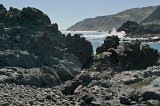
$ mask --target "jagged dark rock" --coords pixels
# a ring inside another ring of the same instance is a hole
[[[24,18],[24,23],[26,23],[28,24],[26,25],[29,25],[31,23],[34,25],[50,25],[51,23],[51,22],[48,16],[41,11],[35,8],[27,7],[28,8],[23,8],[22,11],[22,18]],[[30,23],[28,23],[26,22],[29,22]]]
[[[144,44],[141,45],[140,54],[140,59],[141,67],[147,68],[145,67],[151,66],[156,64],[159,58],[158,50],[156,50],[152,48],[149,48],[151,47],[147,44],[142,45]]]
[[[1,4],[0,5],[0,19],[4,19],[5,16],[7,12],[6,8]]]
[[[131,21],[126,21],[128,22],[125,22],[122,26],[117,29],[117,31],[121,32],[119,31],[125,31],[127,35],[125,36],[130,37],[151,37],[155,36],[156,33],[159,37],[158,33],[159,35],[160,33],[160,25],[156,24],[150,24],[144,25],[146,24],[142,25],[144,24],[139,24],[135,22]]]
[[[51,24],[51,22],[48,16],[46,15],[41,11],[35,8],[30,7],[24,8],[21,10],[20,10],[16,8],[10,7],[9,11],[6,10],[3,6],[2,4],[0,9],[1,11],[1,16],[5,16],[2,18],[1,18],[0,22],[5,24],[5,27],[10,27],[21,26],[25,26],[29,28],[30,26],[30,28],[34,28],[36,29],[35,25],[36,26],[38,27],[42,26],[49,25]]]
[[[0,32],[3,33],[4,33],[5,30],[3,29],[5,28],[3,23],[1,23],[0,26]]]
[[[98,54],[106,51],[110,48],[115,48],[116,50],[116,48],[119,44],[119,40],[118,36],[113,36],[115,35],[111,36],[107,36],[106,39],[105,39],[103,44],[101,45],[103,46],[101,46],[96,49],[96,53]]]
[[[124,32],[129,33],[136,32],[140,26],[138,23],[132,21],[128,21],[126,22],[119,28],[116,30],[120,32],[121,31],[126,31]]]
[[[58,24],[50,24],[52,25],[47,25],[45,28],[46,31],[51,32],[58,32],[59,31],[58,28]]]
[[[69,33],[66,38],[66,44],[68,48],[68,51],[72,53],[79,58],[81,63],[82,63],[83,67],[87,67],[90,63],[92,61],[92,57],[93,51],[91,43],[88,41],[83,37],[81,38],[79,34],[75,34],[74,36],[71,36]]]
[[[59,82],[64,82],[72,79],[79,73],[81,68],[87,66],[92,59],[92,47],[91,43],[84,38],[82,38],[78,35],[72,36],[74,37],[69,38],[63,35],[58,29],[58,24],[52,24],[48,16],[38,9],[30,7],[24,8],[21,10],[12,7],[7,11],[3,5],[0,5],[0,16],[5,16],[0,18],[0,55],[0,68],[11,67],[20,67],[26,69],[35,68],[39,68],[45,66],[49,67],[44,69],[52,71],[54,72],[51,74],[42,75],[40,78],[39,76],[37,84],[28,82],[25,83],[26,84],[38,86],[42,86],[44,87],[49,85],[52,86],[60,84]],[[25,82],[25,77],[23,76],[19,79],[24,79],[17,83],[22,84]],[[30,81],[37,79],[37,78],[30,77]],[[58,83],[56,78],[54,77],[58,78]],[[30,74],[32,73],[27,73]]]
[[[156,65],[157,62],[159,57],[158,50],[156,50],[152,48],[149,47],[149,45],[143,44],[142,45],[140,41],[133,41],[129,43],[126,42],[122,43],[119,44],[119,40],[117,36],[106,37],[104,44],[102,44],[102,46],[97,48],[97,55],[95,55],[93,60],[97,63],[99,63],[100,66],[103,67],[102,63],[107,69],[107,66],[112,66],[115,64],[120,67],[124,70],[137,69],[146,68],[153,65]],[[100,64],[101,62],[101,66]],[[118,70],[117,68],[116,70]]]
[[[100,52],[94,56],[91,43],[84,38],[79,33],[72,36],[69,34],[66,36],[59,31],[57,24],[51,24],[49,18],[44,13],[37,9],[28,7],[21,10],[15,8],[11,8],[7,11],[3,5],[0,5],[0,14],[4,15],[0,21],[0,105],[14,105],[18,106],[27,105],[58,105],[73,106],[77,105],[92,106],[125,105],[134,105],[159,104],[159,97],[160,85],[159,80],[160,70],[160,66],[152,66],[155,65],[159,56],[158,51],[151,48],[147,44],[142,44],[138,41],[127,43],[119,43],[119,38],[116,36],[107,37]],[[138,70],[128,71],[131,69],[140,69]],[[157,99],[152,101],[148,99]],[[152,67],[146,68],[151,65]],[[87,66],[91,66],[88,69]]]
[[[127,105],[131,105],[131,101],[128,97],[124,96],[122,96],[118,99],[120,99],[120,103],[123,104]]]
[[[13,67],[6,67],[8,68],[4,68],[0,69],[1,76],[5,76],[6,77],[1,77],[1,78],[0,82],[3,83],[1,82],[10,83],[14,83],[20,85],[29,85],[39,87],[52,87],[57,85],[60,84],[60,80],[57,76],[54,70],[53,69],[49,69],[53,72],[51,73],[44,72],[46,71],[43,67],[42,69],[38,68],[32,68],[28,69]],[[42,71],[43,70],[45,71]]]
[[[158,60],[159,56],[158,51],[154,49],[149,47],[149,45],[144,45],[142,44],[138,41],[134,41],[130,43],[123,43],[118,46],[116,50],[118,53],[119,62],[126,68],[131,69],[146,68],[153,65],[156,65],[156,63]]]
[[[129,69],[138,67],[139,65],[138,66],[140,58],[140,57],[139,53],[140,55],[140,43],[139,41],[135,41],[134,43],[134,41],[130,43],[123,43],[118,46],[116,50],[118,53],[119,62],[123,65],[122,66]],[[136,67],[134,66],[137,65]]]
[[[15,50],[11,51],[13,50],[7,50],[5,51],[0,51],[0,68],[3,68],[7,66],[12,67],[18,67],[27,68],[40,67],[41,65],[40,60],[33,54],[31,54],[27,51]]]

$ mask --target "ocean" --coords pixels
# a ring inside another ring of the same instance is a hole
[[[121,40],[124,39],[130,40],[134,40],[134,38],[125,38],[124,35],[125,37],[125,32],[121,31],[123,32],[116,32],[116,31],[114,28],[113,31],[109,33],[110,32],[105,31],[107,32],[103,31],[105,32],[101,31],[103,32],[93,31],[61,31],[62,33],[68,35],[66,34],[71,33],[72,37],[74,34],[82,34],[82,37],[84,37],[92,43],[93,48],[93,52],[96,53],[96,48],[100,46],[101,46],[104,41],[106,37],[106,36],[117,35],[118,35],[118,36]],[[151,46],[150,47],[157,49],[158,49],[159,53],[160,51],[160,43],[147,43]],[[138,38],[141,39],[146,39],[144,38]]]

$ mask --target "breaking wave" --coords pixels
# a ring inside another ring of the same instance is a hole
[[[114,27],[112,30],[113,31],[107,32],[109,31],[100,31],[102,32],[98,31],[60,31],[64,34],[67,35],[69,33],[73,36],[75,34],[82,34],[82,37],[84,37],[92,43],[94,55],[96,52],[96,48],[102,45],[102,44],[107,36],[116,35],[121,39],[119,40],[125,40],[123,39],[128,40],[129,40],[129,41],[137,39],[137,38],[127,38],[124,36],[126,35],[124,31],[119,32],[118,33]],[[158,49],[159,53],[160,51],[160,43],[149,43],[150,46],[154,48]],[[147,39],[145,38],[138,38],[139,39]]]
[[[96,53],[96,48],[100,46],[101,46],[101,45],[104,41],[104,40],[107,36],[116,35],[120,38],[124,38],[125,34],[125,32],[124,31],[120,32],[117,32],[115,28],[112,28],[114,29],[110,32],[106,31],[100,31],[102,32],[98,31],[60,31],[64,34],[67,35],[69,33],[73,36],[75,34],[82,34],[82,37],[84,37],[92,43],[93,48],[93,52]]]

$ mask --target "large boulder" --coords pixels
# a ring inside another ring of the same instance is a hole
[[[0,19],[4,19],[5,16],[7,12],[6,8],[1,4],[0,5]]]
[[[93,60],[94,62],[98,62],[102,64],[106,64],[107,66],[107,61],[108,63],[111,59],[111,53],[107,52],[103,52],[103,53],[98,54],[94,56]]]
[[[30,7],[26,7],[28,8],[23,8],[22,11],[22,19],[25,19],[23,21],[24,23],[22,24],[26,24],[29,25],[29,23],[31,23],[34,25],[50,25],[51,23],[51,22],[48,16],[38,9]],[[28,23],[26,22],[30,22]]]
[[[68,49],[69,52],[74,54],[74,55],[78,57],[83,67],[87,67],[90,62],[92,61],[92,57],[93,51],[91,43],[84,38],[85,37],[80,37],[80,35],[78,34],[73,35],[75,36],[71,36],[69,33],[66,38],[66,45]]]
[[[69,67],[68,67],[63,64],[57,64],[59,65],[54,65],[53,67],[57,72],[57,73],[62,81],[65,81],[73,79],[75,76],[73,72],[72,74],[73,70],[72,68],[72,73],[69,69]],[[78,70],[74,70],[74,71],[78,73]]]
[[[16,8],[10,7],[8,11],[7,10],[1,3],[0,5],[0,23],[3,23],[6,28],[13,27],[21,26],[26,27],[33,30],[45,30],[45,26],[50,25],[51,25],[51,21],[48,16],[41,11],[41,10],[34,8],[30,7],[24,8],[21,10],[20,10]],[[55,24],[54,26],[56,26],[55,28],[57,31],[57,27]],[[53,25],[52,27],[53,29]]]
[[[42,27],[46,25],[50,25],[51,23],[51,22],[48,16],[41,11],[35,8],[30,7],[24,8],[21,10],[20,10],[16,8],[10,7],[9,11],[6,10],[3,6],[2,4],[0,7],[1,12],[0,12],[2,17],[3,15],[4,17],[0,22],[3,22],[4,23],[6,27],[21,26],[25,26],[29,27],[34,28],[36,29],[37,28],[32,26],[42,26]]]
[[[11,50],[7,50],[5,51],[0,51],[0,68],[2,68],[8,66],[13,67],[17,67],[30,68],[37,67],[41,66],[40,60],[33,54],[31,54],[27,51],[16,50],[12,51]]]
[[[47,25],[45,28],[46,31],[51,32],[58,32],[59,31],[58,28],[58,24],[54,23],[56,24]]]
[[[140,55],[140,59],[141,67],[147,68],[145,67],[151,66],[156,64],[159,58],[159,55],[158,50],[151,48],[150,47],[148,44],[142,44],[141,46]]]
[[[115,35],[111,36],[107,36],[106,39],[105,39],[103,44],[101,45],[103,46],[101,46],[96,49],[96,53],[98,54],[106,51],[110,48],[112,48],[116,49],[119,44],[119,40],[118,36],[113,36]]]
[[[106,67],[112,67],[112,66],[118,70],[122,70],[139,69],[146,68],[150,66],[156,65],[157,62],[159,57],[158,50],[156,50],[150,47],[149,45],[141,43],[141,42],[137,40],[135,41],[128,42],[124,42],[119,44],[119,40],[118,37],[114,36],[110,37],[107,37],[104,42],[104,44],[100,47],[97,48],[97,53],[94,57],[93,61],[96,62],[96,63],[99,67],[104,67],[106,70],[105,66]]]
[[[26,68],[20,68],[23,66],[17,67],[13,67],[15,66],[2,68],[0,70],[0,82],[14,83],[22,85],[28,85],[40,87],[48,87],[46,86],[52,87],[60,84],[68,80],[69,80],[73,79],[76,75],[80,73],[80,68],[75,66],[74,65],[74,64],[67,61],[57,60],[56,62],[56,58],[54,64],[58,64],[56,65],[51,66],[53,67],[43,66],[40,68],[39,68],[40,66],[35,67],[27,69]],[[17,61],[19,62],[20,61],[16,60],[10,65],[13,65],[17,66]],[[72,66],[72,67],[69,66],[73,65]],[[7,66],[9,66],[8,64]]]
[[[134,41],[130,43],[123,43],[118,46],[116,50],[118,54],[119,63],[126,69],[135,69],[146,68],[150,66],[156,65],[157,62],[159,57],[158,50],[156,50],[152,48],[150,48],[150,46],[146,44],[142,44],[138,41]]]
[[[130,105],[131,105],[131,101],[128,97],[124,96],[121,96],[119,99],[121,104]]]
[[[48,67],[44,66],[46,67],[38,68],[34,68],[28,69],[13,67],[9,67],[0,69],[0,74],[1,72],[0,78],[0,82],[7,83],[14,83],[20,85],[29,85],[39,87],[51,87],[55,86],[62,83],[61,82],[61,81],[56,72],[53,68]]]
[[[160,25],[156,24],[148,24],[144,25],[146,24],[142,25],[144,24],[139,24],[135,22],[131,21],[126,21],[128,22],[125,22],[122,26],[117,29],[118,32],[125,31],[127,35],[125,36],[134,37],[144,37],[151,36],[155,36],[155,34],[160,34]]]
[[[148,100],[152,99],[156,100],[160,100],[160,92],[158,91],[145,91],[143,94],[143,96],[144,100]]]
[[[134,41],[130,43],[123,43],[118,46],[116,50],[118,54],[119,63],[126,69],[137,68],[139,67],[140,53],[140,42],[138,41]]]
[[[9,12],[8,10],[5,16],[4,20],[0,20],[3,21],[6,27],[14,26],[18,26],[19,24],[20,19],[21,21],[21,10],[20,10],[16,8],[10,7]]]
[[[123,31],[125,31],[127,33],[131,33],[137,31],[139,27],[139,24],[135,22],[131,21],[128,21],[124,23],[121,27],[117,29],[118,32]]]

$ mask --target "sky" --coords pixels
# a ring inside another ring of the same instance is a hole
[[[56,23],[60,26],[59,27],[60,30],[64,30],[68,28],[72,25],[86,18],[93,18],[97,16],[101,16],[114,14],[127,9],[140,7],[153,6],[160,5],[160,0],[0,0],[0,3],[4,5],[8,10],[10,6],[11,7],[15,7],[19,9],[21,9],[24,7],[33,7],[37,8],[41,10],[50,17],[52,23]]]

